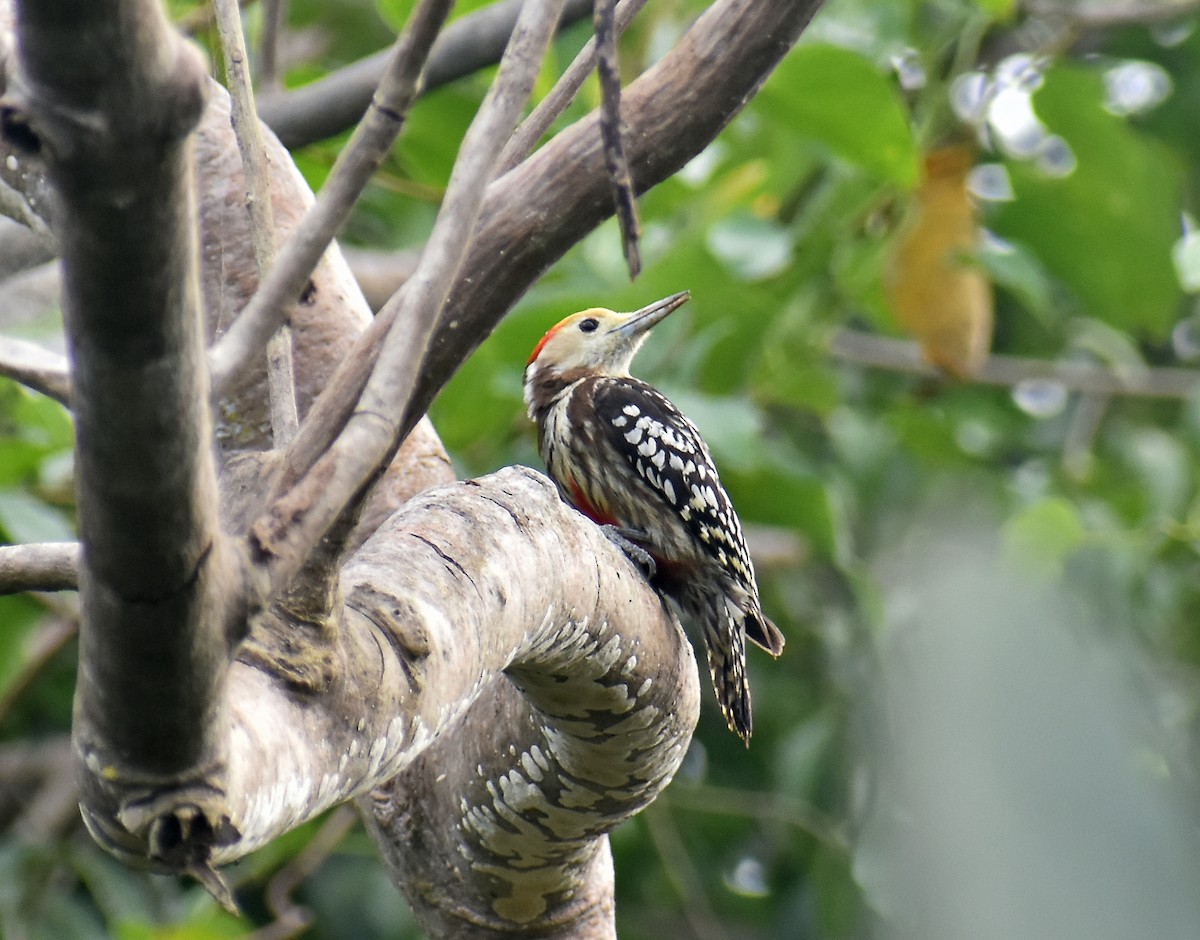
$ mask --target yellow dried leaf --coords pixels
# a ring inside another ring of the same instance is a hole
[[[888,267],[887,290],[890,306],[899,324],[917,339],[927,360],[955,377],[966,378],[976,373],[988,356],[993,330],[993,305],[991,285],[975,259],[979,241],[977,210],[965,184],[974,158],[969,147],[953,146],[928,153],[925,160],[923,181],[916,192],[913,210],[896,239]]]

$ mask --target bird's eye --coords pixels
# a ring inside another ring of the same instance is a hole
[[[598,327],[599,323],[597,319],[593,318],[586,318],[580,322],[579,327],[580,331],[587,333],[594,332]]]

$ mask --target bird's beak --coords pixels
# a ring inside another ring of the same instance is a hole
[[[652,303],[628,315],[627,319],[610,331],[631,339],[647,332],[690,299],[690,292],[682,291]]]

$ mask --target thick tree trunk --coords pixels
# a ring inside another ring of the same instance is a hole
[[[86,629],[82,632],[74,736],[87,798],[115,806],[155,856],[189,869],[195,860],[178,827],[195,825],[200,847],[220,837],[226,718],[224,683],[232,649],[245,630],[244,598],[234,544],[221,535],[196,265],[196,233],[189,136],[203,109],[207,84],[201,57],[173,31],[158,4],[127,2],[100,4],[53,0],[17,7],[22,80],[16,97],[23,109],[25,145],[42,153],[59,208],[55,226],[63,257],[64,308],[72,366],[72,399],[76,425],[76,483],[83,550],[80,589]],[[164,815],[155,808],[156,790],[169,782],[178,811]]]

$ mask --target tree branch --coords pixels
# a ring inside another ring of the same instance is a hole
[[[498,175],[503,175],[528,157],[540,139],[570,104],[585,80],[596,66],[597,56],[596,41],[594,35],[580,51],[549,92],[515,131],[506,146],[498,162]],[[646,0],[621,0],[615,10],[615,33],[619,37],[645,4]]]
[[[616,47],[615,0],[597,0],[594,17],[598,77],[601,89],[600,130],[608,176],[628,270],[631,281],[636,279],[641,270],[640,242],[641,228],[624,141],[624,129],[621,110],[621,81]]]
[[[438,316],[462,266],[495,162],[529,95],[561,9],[562,0],[529,0],[522,10],[496,79],[463,140],[442,207],[413,277],[385,308],[391,325],[353,415],[331,447],[314,452],[311,419],[289,449],[278,498],[251,530],[252,552],[265,563],[274,585],[285,586],[297,572],[295,561],[327,535],[334,523],[360,500],[408,434],[399,432],[396,422],[418,381],[421,359]],[[297,465],[295,455],[303,455],[308,462]],[[306,474],[298,481],[292,474],[297,470]]]
[[[20,593],[28,591],[51,591],[74,590],[78,587],[80,552],[79,543],[31,543],[19,545],[0,546],[0,595]]]
[[[472,276],[457,282],[441,315],[400,426],[403,434],[417,423],[437,393],[528,287],[558,258],[613,212],[595,113],[562,132],[528,160],[490,185],[464,267]],[[708,144],[744,104],[788,50],[819,7],[822,0],[722,0],[705,11],[677,47],[654,68],[626,88],[623,101],[635,187],[642,192],[674,173]],[[391,303],[378,314],[339,365],[289,452],[284,479],[298,478],[323,453],[350,418],[396,312]]]
[[[266,89],[278,89],[280,84],[278,54],[280,41],[287,24],[288,0],[265,0],[259,50],[259,63],[258,78],[260,86]]]
[[[250,219],[244,205],[240,162],[230,124],[228,95],[214,82],[209,106],[196,137],[201,217],[202,271],[209,332],[219,332],[253,294],[258,286],[250,243]],[[321,256],[302,301],[292,307],[290,318],[294,334],[298,407],[303,420],[316,394],[326,386],[337,364],[345,358],[357,336],[371,321],[370,313],[335,242]],[[252,363],[245,378],[217,402],[217,439],[224,459],[222,489],[227,498],[236,490],[241,513],[236,523],[227,524],[227,531],[243,533],[266,503],[274,477],[255,466],[262,461],[252,454],[272,446],[264,371],[262,360]],[[415,492],[454,477],[448,459],[428,422],[413,436],[375,489],[350,544],[357,545],[394,509]],[[287,239],[311,204],[313,196],[285,150],[268,134],[273,209],[281,239]],[[234,468],[248,472],[244,486],[229,479]]]
[[[70,402],[70,376],[67,358],[30,342],[10,337],[0,336],[0,374],[9,377],[25,386],[48,396],[67,406]]]
[[[184,602],[142,636],[141,665],[161,704],[199,703],[183,741],[152,742],[162,754],[197,745],[212,760],[184,766],[183,779],[168,765],[133,777],[90,712],[78,718],[77,741],[90,760],[80,769],[85,820],[100,842],[131,861],[205,875],[209,863],[237,857],[338,801],[366,795],[402,771],[372,802],[378,835],[408,840],[403,859],[385,847],[425,924],[447,937],[489,925],[513,936],[612,936],[611,873],[603,833],[654,798],[679,764],[695,721],[699,686],[692,652],[671,616],[637,571],[539,475],[512,469],[495,477],[427,494],[385,524],[343,568],[339,617],[315,626],[269,613],[258,618],[212,709],[206,682],[222,675],[231,637],[226,623],[250,623],[249,611],[226,606],[247,593],[239,580],[207,595],[210,633],[196,627]],[[93,142],[72,126],[78,162],[55,167],[55,182],[67,193],[64,231],[101,232],[122,254],[123,315],[108,346],[83,314],[115,309],[114,293],[94,296],[113,276],[94,269],[106,250],[75,233],[66,247],[67,291],[76,361],[104,403],[86,408],[80,450],[117,447],[131,464],[161,442],[197,496],[164,521],[134,513],[137,535],[155,542],[161,528],[175,532],[177,553],[194,544],[184,522],[209,521],[206,436],[199,346],[187,331],[192,298],[178,212],[190,187],[177,184],[182,132],[148,101],[119,89],[103,94],[143,119],[170,124],[118,134],[128,172],[115,200],[103,172],[118,173],[112,141]],[[675,93],[674,79],[651,72],[627,91],[632,125],[641,133],[630,153],[636,185],[644,188],[690,158],[740,106],[794,39],[816,5],[723,0],[675,61],[688,83],[672,101],[647,102],[645,94]],[[488,189],[482,241],[535,229],[532,247],[506,240],[518,274],[496,278],[500,306],[455,322],[450,305],[439,322],[471,349],[530,280],[604,214],[607,194],[592,121]],[[235,312],[253,280],[253,265],[224,263],[244,242],[236,165],[225,152],[219,94],[202,125],[206,300],[214,323]],[[129,737],[146,730],[146,697],[109,670],[97,641],[111,610],[86,606],[80,700],[90,706],[103,686],[125,711]],[[119,22],[116,39],[80,17],[144,10],[132,1],[29,0],[37,16],[80,24],[79,35],[102,35],[105,51],[135,37],[160,41],[159,24]],[[363,321],[359,306],[320,279],[312,306],[327,305],[328,322],[296,347],[319,363]],[[431,381],[403,349],[388,352],[370,406],[401,405],[415,375],[418,398]],[[230,459],[225,497],[251,507],[274,474],[269,454]],[[106,491],[123,479],[85,482],[85,603],[93,566],[108,574],[108,544],[89,540]],[[235,426],[221,440],[227,452],[254,435],[253,401],[239,392],[220,401],[224,422]],[[173,426],[130,429],[127,416],[99,429],[95,416],[150,408],[166,383]],[[455,303],[477,300],[464,285],[497,270],[491,257],[460,282]],[[178,75],[175,44],[161,42],[158,77]],[[56,48],[45,63],[85,62],[107,76],[112,67]],[[180,637],[201,641],[184,663],[172,646]],[[174,480],[135,494],[150,508]],[[425,290],[435,312],[447,286],[437,280]],[[186,384],[192,403],[180,406],[167,379]],[[204,591],[213,559],[201,557],[196,590]],[[301,366],[306,381],[322,385],[328,373]],[[544,207],[562,204],[571,218],[563,225]],[[681,113],[700,122],[696,135],[675,121]],[[486,159],[470,176],[478,183],[490,173]],[[66,171],[92,171],[87,188]],[[145,183],[171,208],[141,194]],[[163,310],[176,326],[161,337]],[[438,280],[454,273],[430,261]],[[115,359],[122,382],[107,382]],[[381,415],[394,435],[397,415]],[[235,532],[246,515],[228,514]]]
[[[186,781],[222,762],[222,688],[235,626],[245,620],[238,567],[219,530],[216,479],[203,363],[189,151],[185,143],[203,108],[206,79],[202,58],[170,28],[158,3],[145,0],[38,0],[19,4],[17,24],[22,74],[15,100],[27,123],[23,142],[38,147],[61,205],[56,225],[62,249],[66,322],[73,367],[78,503],[84,562],[80,581],[84,616],[74,741],[90,789],[128,804],[129,793],[157,780]],[[219,841],[220,801],[203,785],[184,801],[187,810],[140,818],[151,857],[169,858],[181,847],[180,826],[199,835],[174,863],[203,877],[207,861],[191,847]]]
[[[246,364],[265,347],[267,340],[284,321],[289,308],[294,304],[317,262],[347,218],[361,192],[394,143],[418,90],[421,72],[432,45],[452,5],[452,0],[424,0],[415,11],[396,43],[374,103],[339,156],[319,196],[252,299],[209,354],[213,386],[220,395],[245,371]]]
[[[698,714],[699,680],[693,653],[673,616],[632,564],[593,525],[562,502],[550,480],[526,468],[511,468],[483,479],[436,489],[414,498],[347,562],[342,583],[348,615],[336,635],[264,623],[257,640],[291,650],[290,662],[318,680],[298,686],[299,668],[288,674],[260,659],[236,663],[229,676],[230,740],[228,783],[231,822],[241,837],[219,849],[219,860],[229,862],[343,799],[365,796],[401,770],[403,775],[370,800],[380,814],[375,830],[394,844],[381,846],[404,880],[406,891],[431,918],[459,917],[462,923],[504,924],[512,936],[565,936],[547,931],[560,914],[594,912],[606,883],[590,869],[604,859],[603,834],[652,800],[679,767]],[[145,858],[145,844],[125,830],[110,807],[88,800],[84,819],[104,845],[130,860]],[[436,819],[438,824],[414,832],[405,821]],[[434,936],[475,936],[468,932],[430,930]],[[452,912],[431,900],[446,897]]]
[[[1115,368],[1088,362],[1034,359],[993,354],[969,380],[976,383],[1013,387],[1024,381],[1043,380],[1058,383],[1068,390],[1096,395],[1115,395],[1170,398],[1184,398],[1193,394],[1200,380],[1200,370],[1166,367]],[[840,328],[831,337],[828,349],[830,355],[846,361],[873,367],[942,379],[945,374],[925,360],[916,342]]]
[[[492,184],[466,265],[473,277],[456,285],[432,339],[415,394],[401,425],[407,429],[425,413],[436,394],[534,280],[613,211],[594,113],[556,136],[527,161]],[[721,0],[708,8],[670,53],[624,91],[622,102],[635,190],[643,192],[670,176],[704,148],[744,105],[794,43],[821,4],[821,0]]]
[[[335,135],[355,125],[367,108],[386,69],[390,51],[384,50],[300,88],[263,96],[259,108],[260,117],[274,131],[285,146],[294,149]],[[423,90],[430,91],[498,62],[507,44],[524,0],[500,0],[452,23],[433,46],[424,77]],[[593,0],[567,0],[558,27],[562,29],[589,16]]]
[[[263,133],[257,117],[238,0],[214,0],[219,35],[233,110],[234,128],[247,187],[247,198],[252,224],[252,241],[259,282],[275,260],[277,241],[270,189],[270,176]],[[271,335],[266,344],[268,383],[273,442],[276,447],[285,447],[294,437],[299,423],[296,399],[290,326],[284,320]],[[309,273],[318,260],[315,256],[308,268]],[[268,10],[267,16],[270,20],[274,13]]]

